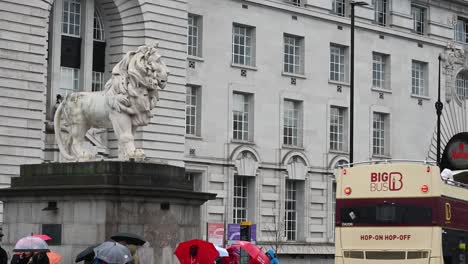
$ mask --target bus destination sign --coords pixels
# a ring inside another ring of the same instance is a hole
[[[411,239],[411,235],[409,234],[385,234],[387,235],[379,234],[374,235],[370,234],[366,234],[368,235],[360,235],[360,240],[369,240],[382,241],[386,240],[386,241],[390,240],[394,241],[397,240],[402,241],[406,241]]]

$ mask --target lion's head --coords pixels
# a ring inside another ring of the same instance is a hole
[[[129,109],[128,113],[132,116],[132,125],[139,126],[147,125],[152,116],[151,111],[155,106],[158,99],[158,89],[163,89],[166,87],[169,71],[167,67],[161,59],[161,55],[157,51],[158,43],[141,46],[134,51],[128,52],[118,64],[113,68],[112,77],[106,84],[105,93],[108,95],[126,95],[128,98],[129,106],[123,109]]]

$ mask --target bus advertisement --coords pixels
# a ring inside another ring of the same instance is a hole
[[[425,162],[376,162],[339,168],[336,172],[337,186],[336,203],[335,264],[395,263],[468,264],[466,245],[468,241],[468,185],[454,180],[450,177],[445,178],[441,176],[439,167]],[[464,171],[446,171],[451,174],[463,175]]]

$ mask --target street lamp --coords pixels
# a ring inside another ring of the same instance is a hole
[[[355,6],[365,6],[369,4],[367,2],[359,1],[350,1],[351,11],[351,43],[350,47],[351,51],[350,72],[350,146],[349,163],[352,164],[354,157],[354,147],[353,143],[354,137],[354,42],[355,20]]]
[[[435,105],[437,117],[437,149],[436,151],[437,155],[436,160],[437,158],[437,165],[440,166],[440,149],[441,141],[440,136],[441,130],[440,132],[441,122],[440,118],[442,113],[443,108],[443,104],[441,101],[441,65],[442,57],[441,53],[438,57],[438,99]]]

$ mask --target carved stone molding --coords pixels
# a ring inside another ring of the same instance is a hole
[[[255,176],[257,175],[259,164],[258,166],[258,161],[253,153],[249,151],[242,151],[242,152],[238,154],[237,158],[235,159],[235,163],[236,171],[238,175],[249,176]]]
[[[294,156],[289,159],[289,160],[286,166],[288,177],[289,179],[298,180],[305,180],[305,177],[308,171],[308,168],[305,161],[299,156]]]

